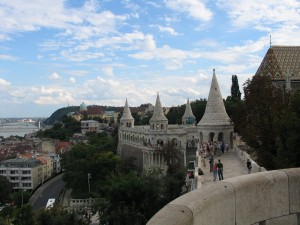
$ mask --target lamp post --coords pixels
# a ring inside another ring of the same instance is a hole
[[[88,187],[89,193],[89,197],[91,197],[90,194],[90,183],[91,173],[88,173],[88,178],[87,176],[88,182]]]

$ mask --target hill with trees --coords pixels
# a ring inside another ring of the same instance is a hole
[[[53,113],[52,114],[49,118],[48,118],[43,122],[47,125],[52,125],[57,122],[61,122],[63,117],[69,114],[69,113],[79,111],[79,106],[71,106],[67,107],[61,108],[57,110]]]

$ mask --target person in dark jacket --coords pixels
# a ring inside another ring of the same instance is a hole
[[[248,174],[251,174],[252,166],[250,159],[247,159],[246,165],[248,170]]]
[[[223,174],[223,164],[222,164],[220,159],[219,159],[217,164],[217,168],[219,180],[223,180],[224,179]]]

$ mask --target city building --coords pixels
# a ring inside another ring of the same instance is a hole
[[[270,46],[259,67],[256,73],[257,76],[269,76],[273,82],[275,84],[283,88],[284,91],[289,91],[293,90],[298,91],[300,90],[300,46]]]
[[[163,157],[156,149],[171,141],[178,151],[182,153],[184,166],[186,163],[186,151],[188,147],[193,147],[200,142],[221,142],[226,143],[232,148],[233,131],[233,127],[226,112],[221,94],[216,77],[215,70],[213,70],[213,75],[206,108],[204,115],[200,122],[196,125],[195,117],[192,111],[189,99],[187,102],[185,112],[182,119],[183,123],[180,125],[169,125],[168,120],[165,116],[163,108],[161,103],[159,93],[157,96],[153,114],[147,126],[135,126],[135,122],[130,109],[126,98],[123,114],[120,120],[119,134],[118,152],[122,158],[134,157],[136,159],[135,163],[138,169],[141,170],[147,169],[153,167],[159,167],[165,170],[166,166]]]
[[[88,132],[99,132],[100,127],[100,123],[98,121],[92,120],[82,120],[81,123],[81,132],[82,134],[86,134]]]
[[[43,167],[42,163],[38,160],[33,158],[28,159],[20,158],[14,158],[16,159],[11,159],[0,162],[0,175],[8,178],[8,180],[12,183],[12,187],[14,191],[23,190],[28,190],[30,191],[36,188],[42,181],[43,171]]]
[[[52,168],[53,166],[52,172],[53,170],[52,174],[54,175],[60,173],[62,171],[61,164],[61,158],[59,154],[52,153],[48,153],[50,154],[46,154],[51,158],[52,162]]]

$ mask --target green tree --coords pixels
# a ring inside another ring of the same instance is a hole
[[[182,117],[184,113],[185,109],[185,105],[181,105],[183,106],[171,107],[171,108],[166,116],[168,120],[168,123],[171,124],[181,124],[182,122]]]
[[[233,122],[235,132],[239,132],[238,126],[235,126],[236,123],[237,125],[240,121],[240,115],[243,115],[244,113],[244,103],[241,99],[241,93],[239,88],[238,79],[236,75],[232,75],[231,95],[226,98],[226,101],[224,101],[224,106],[225,104],[226,111],[231,120],[232,124]]]
[[[232,101],[236,102],[241,101],[241,93],[239,89],[238,77],[236,75],[232,75],[232,79],[231,92],[231,101]]]
[[[163,207],[162,203],[161,186],[162,183],[161,172],[157,171],[150,171],[142,175],[132,172],[125,174],[114,174],[109,180],[105,186],[105,190],[103,193],[104,198],[100,198],[94,206],[96,211],[99,212],[101,224],[141,224],[145,224],[159,209]]]
[[[34,215],[32,211],[32,207],[28,204],[27,204],[23,206],[22,206],[16,210],[16,215],[13,222],[14,225],[35,225],[36,223],[36,221]]]
[[[7,178],[3,176],[0,176],[0,203],[4,203],[10,200],[10,195],[12,191],[12,187],[11,184]]]
[[[192,103],[191,101],[191,107],[194,114],[196,118],[197,124],[200,121],[204,114],[206,108],[207,100],[201,98],[201,99],[193,101]]]
[[[7,206],[3,208],[0,212],[0,224],[7,224],[5,223],[10,222],[9,225],[11,225],[11,223],[14,217],[15,213],[15,208],[12,206]]]
[[[67,187],[72,189],[72,196],[75,198],[80,198],[89,197],[88,183],[87,176],[90,172],[91,176],[90,185],[92,195],[95,190],[101,189],[102,185],[110,174],[114,172],[117,164],[120,158],[111,152],[103,152],[98,150],[96,146],[83,144],[78,144],[72,148],[72,150],[66,153],[62,157],[62,166],[66,169],[63,177],[66,183]]]
[[[167,166],[167,169],[166,174],[170,176],[177,173],[179,171],[183,168],[183,156],[182,152],[178,149],[176,147],[174,142],[168,142],[161,146],[156,148],[155,151],[163,156],[165,162]]]
[[[248,80],[245,84],[244,89],[245,100],[244,104],[243,115],[239,115],[241,118],[237,125],[241,135],[248,145],[252,147],[257,158],[258,163],[269,169],[275,169],[275,164],[274,160],[277,153],[276,137],[277,135],[277,128],[278,121],[282,119],[286,112],[288,102],[288,98],[284,98],[282,90],[273,85],[271,81],[268,77],[254,76],[252,80]]]
[[[25,191],[21,190],[17,192],[15,192],[12,196],[12,198],[16,205],[18,206],[22,206],[22,204],[24,205],[28,203],[29,200],[31,195],[30,192]]]
[[[73,212],[69,212],[59,207],[53,207],[52,209],[39,211],[36,216],[37,224],[38,225],[86,225],[90,224],[90,221],[89,221],[87,217],[86,219],[82,212],[76,212],[78,213]]]
[[[71,112],[75,112],[79,111],[79,107],[77,106],[69,106],[71,107],[67,107],[61,108],[57,110],[48,118],[44,121],[44,123],[49,125],[53,125],[54,123],[61,122],[63,117],[67,115],[67,114]]]
[[[275,158],[275,162],[276,168],[285,168],[300,167],[300,148],[299,144],[300,136],[300,92],[296,92],[290,96],[290,100],[291,99],[285,114],[281,119],[277,121],[276,125],[277,135],[276,141],[276,145],[278,152]]]

